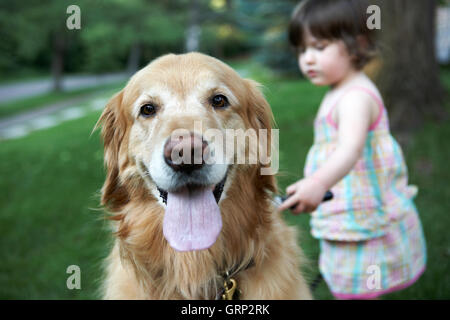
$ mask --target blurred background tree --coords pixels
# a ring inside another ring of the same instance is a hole
[[[87,1],[83,11],[85,13],[81,35],[81,39],[85,54],[85,69],[96,72],[102,72],[114,70],[122,70],[125,66],[128,73],[133,73],[152,58],[169,51],[180,51],[183,38],[185,19],[177,3],[166,1],[124,0],[111,0],[109,1]]]
[[[390,117],[392,128],[399,133],[408,134],[421,127],[427,117],[435,121],[447,119],[448,115],[444,107],[445,92],[440,80],[438,63],[436,59],[435,28],[435,22],[437,1],[433,0],[410,1],[404,0],[388,1],[376,0],[381,9],[381,30],[380,34],[382,67],[377,79],[377,83],[381,91],[386,104],[390,111]]]
[[[290,54],[286,36],[286,28],[290,13],[297,1],[289,0],[280,1],[232,0],[181,0],[177,1],[159,0],[154,1],[146,0],[80,0],[76,1],[60,0],[32,0],[25,2],[17,2],[0,1],[0,33],[2,37],[0,63],[0,72],[17,72],[28,69],[38,69],[43,72],[50,67],[55,81],[55,89],[61,88],[59,79],[62,73],[87,72],[106,72],[126,69],[131,73],[155,57],[167,52],[201,51],[222,58],[245,56],[256,54],[258,60],[280,70],[296,70],[295,58]],[[66,12],[67,7],[73,3],[81,8],[81,30],[67,30],[66,19],[70,16]]]
[[[300,76],[297,65],[297,60],[287,42],[287,27],[291,13],[298,0],[271,1],[267,0],[108,0],[30,0],[25,2],[0,1],[0,73],[5,74],[27,72],[26,70],[51,71],[55,90],[61,90],[62,75],[66,73],[99,73],[125,71],[131,74],[159,55],[170,52],[200,51],[224,59],[249,58],[262,64],[281,74]],[[380,33],[383,43],[382,66],[378,83],[391,110],[393,127],[406,130],[419,127],[425,117],[441,118],[446,114],[442,106],[444,95],[439,79],[434,42],[436,1],[375,0],[382,8],[382,29]],[[77,4],[81,10],[81,30],[68,30],[66,26],[67,6]]]
[[[21,69],[23,65],[37,67],[42,65],[50,66],[52,76],[54,80],[53,87],[56,91],[61,90],[61,79],[66,59],[71,59],[73,55],[68,55],[67,48],[75,43],[73,41],[78,35],[69,33],[66,26],[66,9],[71,3],[65,0],[59,1],[45,1],[31,0],[26,2],[17,2],[1,1],[0,20],[0,27],[2,34],[2,39],[1,49],[3,58],[0,61],[0,70],[8,72],[12,72],[18,69]]]
[[[293,51],[290,47],[287,36],[287,30],[291,14],[293,9],[299,1],[291,0],[280,1],[258,0],[243,0],[236,1],[237,11],[241,14],[236,23],[244,30],[251,34],[252,42],[255,53],[255,58],[261,63],[270,67],[275,71],[285,75],[290,74],[300,75],[296,58]]]

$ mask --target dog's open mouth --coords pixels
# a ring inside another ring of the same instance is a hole
[[[163,190],[158,188],[161,197],[166,206],[163,224],[163,231],[164,235],[171,247],[179,251],[203,250],[208,248],[214,244],[222,228],[222,222],[220,210],[218,204],[221,197],[226,179],[226,175],[223,180],[214,186],[199,186],[187,185],[173,192]]]
[[[213,194],[216,201],[216,203],[218,203],[220,199],[223,192],[224,185],[226,181],[227,175],[225,175],[225,177],[217,184],[215,186],[213,190]],[[160,194],[160,198],[162,199],[163,203],[167,205],[167,200],[168,192],[158,187],[159,188],[157,188]],[[191,190],[200,189],[200,188],[204,188],[203,186],[195,185],[188,185],[187,188]]]

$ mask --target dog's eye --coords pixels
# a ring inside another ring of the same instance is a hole
[[[140,109],[140,115],[141,115],[146,118],[149,117],[153,116],[156,112],[156,108],[154,105],[150,104],[144,104]]]
[[[214,108],[223,108],[228,106],[229,105],[228,100],[224,95],[217,95],[212,98],[211,103]]]

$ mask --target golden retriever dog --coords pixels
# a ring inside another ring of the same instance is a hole
[[[288,227],[276,211],[272,198],[277,191],[274,174],[261,175],[261,169],[268,166],[259,161],[255,163],[238,163],[231,161],[206,161],[213,151],[221,153],[219,143],[206,135],[207,130],[225,134],[229,130],[253,130],[259,135],[260,129],[266,129],[269,144],[273,117],[270,107],[254,81],[241,78],[233,69],[216,59],[199,53],[169,54],[155,60],[135,74],[123,89],[108,102],[96,126],[101,126],[107,175],[102,190],[101,204],[109,211],[115,237],[112,250],[106,261],[106,275],[103,295],[107,299],[311,299],[309,289],[300,271],[303,259],[294,227]],[[187,134],[173,136],[177,130],[184,130]],[[238,146],[230,158],[237,156]]]

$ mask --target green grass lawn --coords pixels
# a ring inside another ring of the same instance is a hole
[[[83,118],[67,122],[56,127],[34,133],[21,139],[2,142],[0,146],[0,219],[0,299],[94,299],[99,297],[97,292],[102,274],[101,264],[108,252],[111,240],[102,212],[97,210],[99,205],[98,192],[104,180],[103,153],[98,133],[90,134],[99,114],[93,113]],[[449,216],[450,174],[448,163],[450,149],[446,140],[450,135],[450,126],[446,123],[440,125],[428,124],[414,136],[412,146],[405,152],[410,173],[410,182],[421,187],[416,202],[423,223],[428,245],[428,269],[415,285],[403,291],[388,295],[384,299],[450,299],[450,220]],[[273,79],[269,81],[260,80],[266,85],[265,93],[272,106],[280,133],[280,175],[278,180],[281,189],[301,177],[306,154],[313,138],[312,121],[317,107],[325,91],[300,80]],[[312,279],[317,273],[318,242],[310,236],[308,215],[293,216],[285,211],[284,215],[289,224],[298,225],[302,232],[300,243],[312,263],[308,273]],[[81,269],[81,290],[68,290],[66,286],[67,275],[66,270],[69,265],[78,265]],[[332,299],[323,281],[314,294],[317,299]],[[445,80],[450,89],[450,73],[446,73]]]

